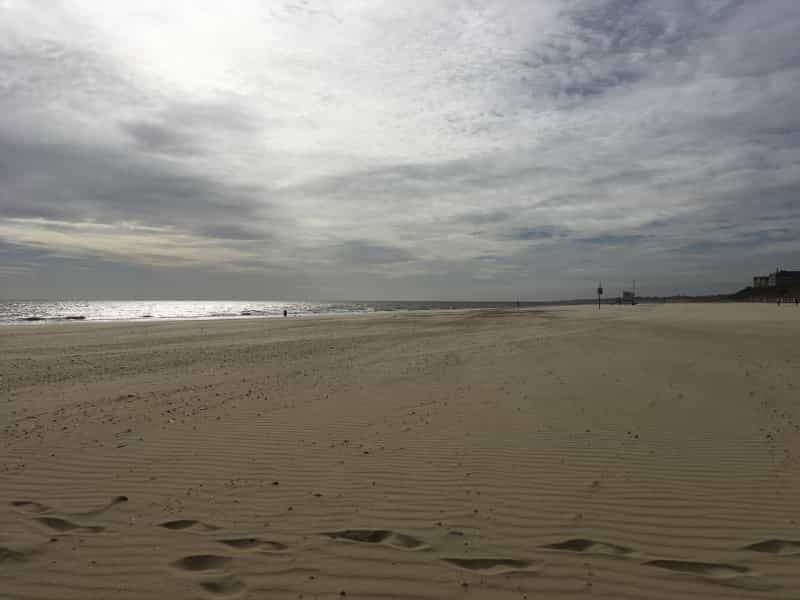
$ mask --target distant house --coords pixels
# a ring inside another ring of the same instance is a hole
[[[766,276],[753,276],[753,288],[778,288],[785,289],[800,286],[800,271],[792,271],[778,269]]]
[[[753,276],[753,288],[765,288],[769,287],[769,283],[770,277],[768,276]]]
[[[623,303],[627,303],[634,304],[635,302],[635,295],[633,291],[628,291],[626,290],[622,292],[622,301]]]
[[[776,272],[770,275],[770,285],[779,288],[788,288],[800,285],[800,271],[777,270]]]
[[[795,294],[800,293],[800,271],[795,271],[776,269],[777,270],[765,276],[753,276],[753,288],[755,292],[767,295],[763,297],[771,297],[776,295]]]

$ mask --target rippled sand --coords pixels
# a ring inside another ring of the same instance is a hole
[[[0,598],[83,600],[97,598],[580,598],[796,598],[800,583],[800,309],[767,305],[669,305],[512,312],[476,312],[304,319],[25,326],[0,329]]]

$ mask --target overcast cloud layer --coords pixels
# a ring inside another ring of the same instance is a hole
[[[731,292],[747,284],[750,276],[779,266],[800,268],[800,2],[793,0],[448,0],[401,2],[396,0],[190,1],[0,0],[0,297],[35,297],[321,299],[546,299],[590,296],[599,278],[613,294],[634,277],[645,294]]]

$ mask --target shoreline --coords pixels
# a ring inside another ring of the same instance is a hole
[[[90,318],[85,315],[80,315],[61,317],[34,317],[9,320],[0,320],[0,330],[5,326],[19,327],[27,325],[36,327],[53,325],[99,323],[127,323],[213,321],[266,320],[290,318],[308,318],[382,315],[401,314],[428,314],[485,311],[512,312],[530,311],[540,309],[592,307],[598,304],[588,300],[575,300],[571,301],[523,303],[519,306],[502,306],[502,302],[496,305],[459,307],[447,308],[418,308],[356,311],[302,312],[291,313],[286,317],[280,314],[212,315],[153,317],[113,318],[106,319]],[[740,302],[724,300],[711,300],[699,302],[659,301],[642,300],[637,302],[636,306],[695,304],[766,304],[762,302]],[[601,306],[606,309],[630,306],[630,305],[607,302]]]
[[[312,313],[291,313],[286,317],[279,314],[275,315],[241,315],[217,316],[165,317],[105,319],[78,318],[74,317],[58,318],[25,319],[10,321],[0,321],[0,327],[5,325],[37,327],[55,325],[69,325],[84,326],[91,323],[100,324],[109,324],[118,323],[122,324],[141,323],[231,321],[235,322],[249,320],[253,321],[324,318],[386,316],[395,315],[439,314],[488,311],[505,312],[516,312],[529,311],[557,306],[583,306],[571,304],[540,304],[542,305],[514,307],[481,307],[410,309],[360,311],[339,311]]]

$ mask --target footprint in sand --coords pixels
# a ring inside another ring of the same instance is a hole
[[[614,556],[626,556],[632,554],[633,550],[628,547],[620,545],[581,538],[573,538],[565,541],[544,545],[543,548],[560,551],[591,554],[600,554]]]
[[[239,580],[233,576],[227,576],[221,579],[204,581],[199,584],[206,592],[215,597],[230,598],[238,596],[246,590],[245,585]]]
[[[50,506],[31,500],[11,501],[11,506],[22,513],[30,515],[43,515],[32,518],[33,520],[51,531],[58,533],[98,533],[104,531],[105,527],[97,525],[83,525],[59,516],[50,516],[54,509]],[[129,499],[125,496],[117,496],[101,507],[84,512],[72,513],[62,513],[69,516],[89,517],[98,516],[113,506]]]
[[[759,579],[756,573],[749,568],[739,565],[691,561],[659,559],[644,562],[644,566],[651,566],[679,573],[700,576],[707,581],[727,586],[759,591],[772,591],[780,587]]]
[[[122,495],[113,498],[107,503],[98,508],[83,512],[67,513],[71,516],[84,516],[88,517],[93,516],[97,516],[107,511],[116,505],[127,502],[129,497]]]
[[[99,533],[106,529],[101,526],[90,526],[78,524],[68,520],[56,517],[38,517],[34,520],[51,530],[60,533]]]
[[[748,545],[742,549],[758,552],[780,555],[800,555],[800,541],[785,540],[779,539],[768,540]]]
[[[184,571],[204,571],[219,570],[231,561],[231,558],[224,556],[209,554],[200,554],[198,555],[192,555],[184,557],[173,562],[172,566],[177,569]]]
[[[524,560],[500,558],[443,558],[442,560],[446,563],[457,568],[484,574],[499,574],[526,571],[530,570],[534,566],[531,562]]]
[[[184,530],[194,532],[207,532],[219,530],[219,527],[196,520],[186,519],[181,519],[179,520],[175,520],[169,521],[159,524],[159,526],[170,530]]]
[[[233,598],[246,591],[246,586],[235,576],[225,571],[225,567],[231,562],[231,557],[210,554],[189,555],[175,561],[170,565],[179,572],[197,578],[199,586],[212,597]]]
[[[426,547],[425,543],[411,536],[387,530],[357,529],[332,532],[326,532],[322,534],[334,540],[343,540],[360,543],[375,544],[381,544],[397,548],[411,550],[421,549]]]
[[[706,575],[719,578],[724,578],[737,577],[750,572],[749,568],[743,566],[719,563],[714,563],[698,562],[678,560],[653,560],[642,563],[647,566],[652,566],[678,572]]]
[[[7,563],[24,563],[29,561],[31,556],[37,552],[34,550],[20,551],[5,547],[0,547],[0,565]]]
[[[270,553],[277,552],[283,552],[288,550],[288,546],[280,542],[262,539],[253,537],[247,538],[240,538],[221,540],[216,540],[221,544],[237,550],[266,552]]]
[[[22,512],[32,514],[40,514],[48,512],[52,510],[49,506],[33,501],[14,501],[10,504],[15,508]]]
[[[105,512],[116,505],[128,501],[127,496],[116,496],[105,504],[98,508],[82,512],[71,512],[57,511],[68,516],[75,517],[86,517],[97,516]],[[55,511],[52,507],[35,501],[23,500],[11,502],[11,505],[19,511],[29,514],[42,514]]]

